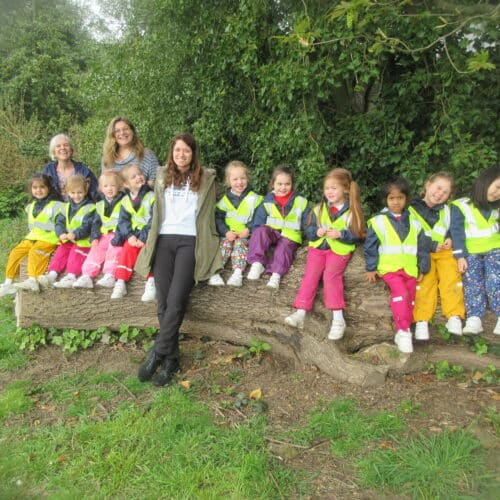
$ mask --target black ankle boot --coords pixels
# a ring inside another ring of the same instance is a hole
[[[143,382],[150,380],[158,368],[161,364],[163,360],[164,356],[158,354],[154,351],[153,347],[148,353],[146,359],[139,368],[138,373],[138,379]]]
[[[153,375],[152,381],[153,385],[160,387],[165,385],[169,383],[173,378],[174,374],[178,372],[180,368],[178,359],[164,359],[158,372]]]

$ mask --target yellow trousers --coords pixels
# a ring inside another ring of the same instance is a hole
[[[447,318],[456,315],[463,319],[465,316],[465,312],[462,279],[461,275],[458,271],[457,260],[453,257],[452,250],[445,250],[440,252],[431,253],[431,265],[430,270],[417,285],[415,303],[413,315],[415,321],[430,321],[434,315],[436,310],[438,298],[438,290],[441,300],[441,308],[443,315]]]
[[[56,245],[42,241],[23,240],[16,246],[12,249],[9,255],[6,268],[6,278],[13,279],[18,275],[21,262],[24,258],[28,258],[27,272],[29,277],[36,278],[41,275],[46,271],[51,255],[57,247]]]

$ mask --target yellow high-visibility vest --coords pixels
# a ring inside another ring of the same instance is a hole
[[[105,200],[99,200],[96,205],[96,211],[100,218],[102,222],[100,230],[101,234],[106,234],[115,231],[118,223],[119,214],[121,209],[121,200],[116,203],[112,210],[110,217],[105,215]]]
[[[28,224],[29,232],[25,239],[36,241],[42,241],[56,245],[58,242],[58,238],[55,232],[55,219],[65,205],[61,202],[54,200],[47,203],[36,217],[32,214],[35,206],[35,202],[30,203],[25,209],[28,216]]]
[[[70,205],[68,202],[66,205],[66,226],[67,232],[74,232],[81,227],[83,221],[86,215],[96,210],[95,209],[95,204],[89,203],[79,208],[70,221],[69,219]],[[91,247],[90,239],[90,235],[85,238],[78,240],[76,244],[81,247]]]
[[[427,222],[418,212],[414,207],[410,206],[409,209],[410,213],[416,217],[419,221],[426,235],[439,244],[441,244],[445,241],[447,232],[449,231],[451,219],[450,214],[450,207],[445,204],[439,212],[439,218],[432,228]]]
[[[134,209],[132,201],[129,195],[124,196],[122,200],[122,204],[125,209],[131,216],[131,225],[133,230],[141,229],[145,227],[149,222],[151,218],[152,211],[152,207],[155,200],[154,191],[148,191],[143,198],[141,204],[137,210]]]
[[[301,220],[302,215],[307,206],[307,200],[301,196],[296,196],[290,211],[284,218],[274,203],[264,202],[264,207],[267,214],[266,225],[281,232],[282,235],[294,242],[300,244],[302,243]]]
[[[262,196],[250,191],[244,198],[236,209],[227,195],[223,196],[215,206],[226,213],[225,222],[231,231],[238,233],[245,229],[252,219],[256,209],[261,203],[263,199]]]

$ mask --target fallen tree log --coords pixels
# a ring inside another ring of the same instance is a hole
[[[388,365],[379,366],[355,359],[351,355],[366,347],[393,340],[392,318],[389,307],[389,294],[381,280],[374,284],[365,282],[364,263],[361,250],[356,251],[346,270],[345,285],[347,330],[344,339],[335,342],[327,339],[332,313],[322,305],[322,292],[318,293],[313,312],[307,316],[304,330],[298,330],[286,325],[282,320],[293,311],[292,304],[303,273],[307,249],[303,247],[298,251],[296,259],[289,273],[283,277],[279,291],[266,287],[267,277],[251,283],[245,279],[242,288],[226,287],[212,287],[202,283],[194,289],[181,331],[190,335],[203,336],[249,346],[254,338],[269,343],[273,353],[294,363],[313,365],[339,380],[361,385],[375,385],[383,383],[389,369]],[[116,331],[124,324],[141,328],[157,326],[156,303],[142,303],[140,299],[144,288],[144,281],[135,275],[128,285],[128,295],[122,300],[110,300],[110,290],[101,288],[88,289],[47,289],[38,294],[22,291],[17,294],[16,314],[18,327],[28,327],[35,324],[46,327],[86,329],[92,330],[104,326]],[[231,271],[225,271],[226,279]]]

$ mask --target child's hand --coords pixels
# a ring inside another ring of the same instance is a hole
[[[63,233],[59,235],[59,239],[60,241],[64,241],[68,240],[68,233]]]
[[[340,238],[341,234],[339,230],[332,228],[328,228],[330,229],[327,229],[326,233],[329,239],[336,239]]]
[[[366,271],[365,274],[367,281],[371,283],[375,283],[376,281],[377,276],[377,272],[375,271]]]
[[[250,232],[249,228],[245,228],[244,230],[240,231],[237,235],[238,238],[248,238],[250,233]]]
[[[97,239],[95,239],[91,241],[91,247],[94,248],[98,246],[99,240]]]
[[[320,227],[319,229],[318,227],[317,233],[318,237],[324,237],[327,232],[328,231],[324,228]]]
[[[137,245],[138,240],[136,236],[133,235],[128,238],[128,240],[127,240],[130,246],[136,247]]]
[[[227,240],[233,242],[237,238],[237,234],[233,231],[227,231],[225,236]]]
[[[442,249],[444,250],[448,250],[452,248],[452,242],[451,238],[446,238],[446,239],[442,245]]]
[[[136,247],[139,248],[143,248],[145,245],[146,244],[142,241],[138,239],[137,240]]]
[[[466,259],[464,257],[460,257],[462,258],[457,259],[458,271],[462,274],[466,271],[468,267]]]
[[[70,232],[66,234],[67,238],[67,239],[73,242],[75,241],[75,234],[72,232]]]

